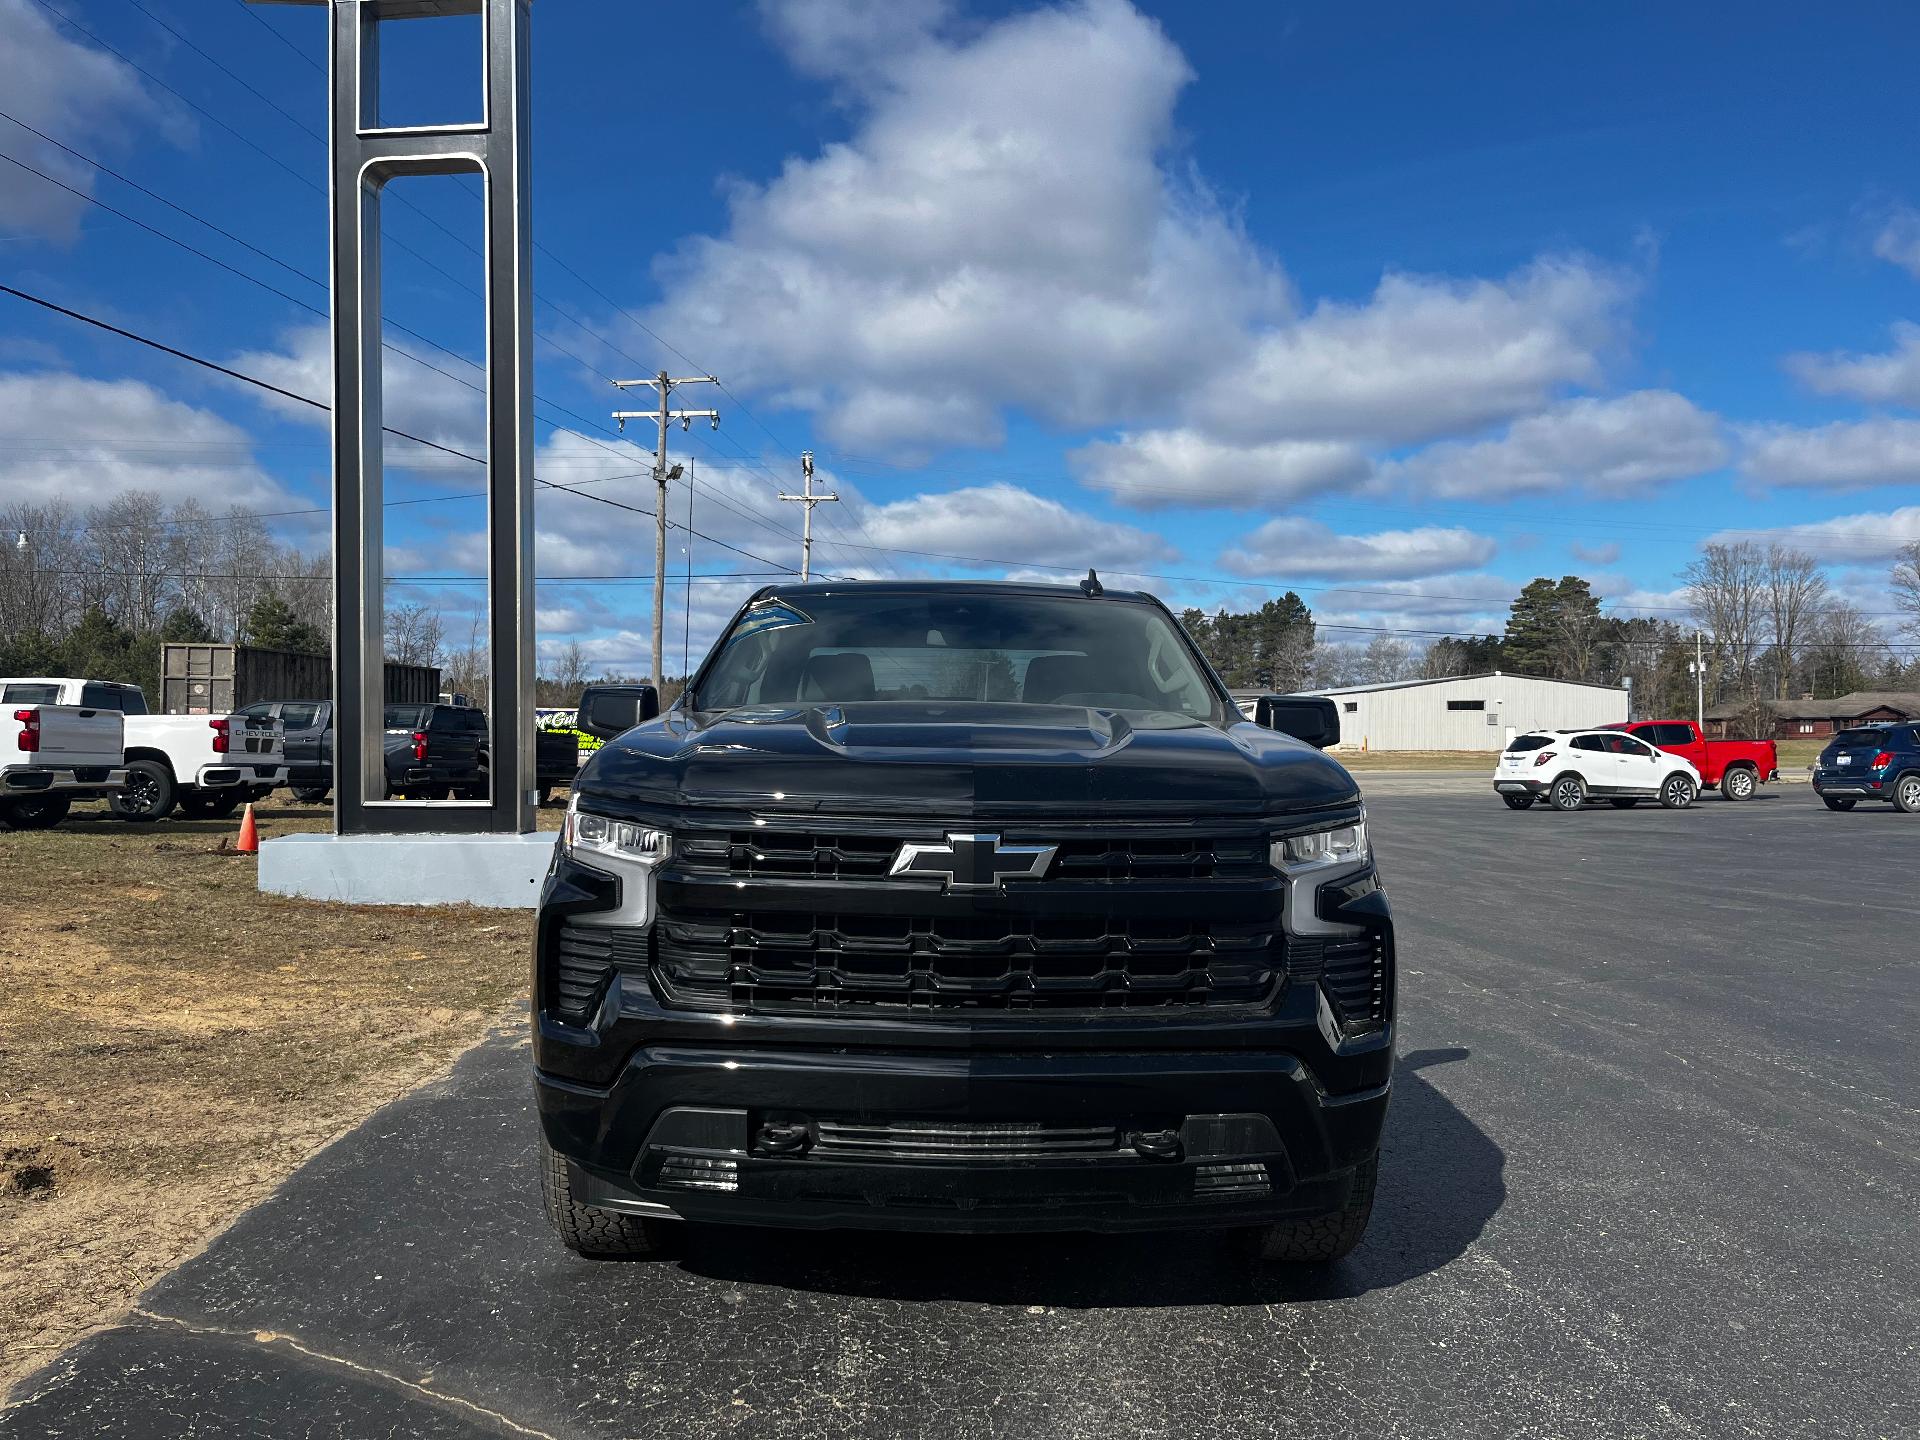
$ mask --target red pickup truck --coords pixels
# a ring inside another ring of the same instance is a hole
[[[1694,722],[1671,720],[1643,720],[1617,724],[1606,727],[1625,731],[1663,750],[1683,756],[1698,769],[1704,787],[1718,787],[1724,799],[1745,800],[1753,796],[1759,784],[1778,778],[1777,751],[1774,741],[1706,740]]]

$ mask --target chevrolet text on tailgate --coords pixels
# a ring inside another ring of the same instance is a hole
[[[662,716],[650,687],[591,688],[581,703],[581,727],[611,739],[583,765],[543,893],[536,938],[534,1029],[546,1209],[565,1243],[585,1255],[645,1253],[682,1220],[780,1226],[989,1231],[1242,1227],[1264,1259],[1327,1264],[1358,1244],[1371,1210],[1394,1045],[1394,932],[1353,778],[1316,748],[1339,736],[1331,701],[1272,698],[1258,713],[1311,743],[1245,719],[1169,612],[1147,595],[1102,591],[1093,576],[1081,588],[955,583],[798,584],[763,589],[736,616],[679,701]]]

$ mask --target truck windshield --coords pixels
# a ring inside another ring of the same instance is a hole
[[[1218,720],[1225,708],[1173,624],[1159,608],[1138,602],[1041,595],[879,592],[851,590],[761,601],[743,615],[726,638],[692,701],[699,708],[730,708],[747,705],[843,704],[867,701],[971,701],[1088,706]]]

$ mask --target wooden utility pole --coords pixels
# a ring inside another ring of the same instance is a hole
[[[781,493],[778,498],[783,501],[802,503],[805,507],[803,515],[803,554],[800,578],[804,581],[810,578],[811,520],[814,506],[821,503],[838,501],[837,494],[814,494],[811,488],[814,472],[813,457],[811,451],[802,452],[803,493],[798,495]]]
[[[676,465],[670,472],[667,463],[667,438],[670,422],[680,420],[684,432],[695,418],[708,419],[717,431],[720,422],[718,410],[670,410],[669,395],[678,386],[700,383],[720,383],[712,376],[673,378],[664,369],[652,378],[613,382],[620,390],[642,385],[655,387],[660,398],[656,411],[617,411],[612,414],[622,430],[627,419],[651,419],[657,422],[657,447],[652,471],[657,485],[655,514],[656,522],[655,564],[653,573],[652,678],[656,686],[663,684],[663,619],[666,570],[667,481],[679,478],[681,471]]]

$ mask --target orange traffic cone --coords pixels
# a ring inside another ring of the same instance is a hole
[[[253,804],[249,802],[245,807],[239,833],[235,846],[236,853],[249,854],[258,854],[259,845],[253,808]]]

